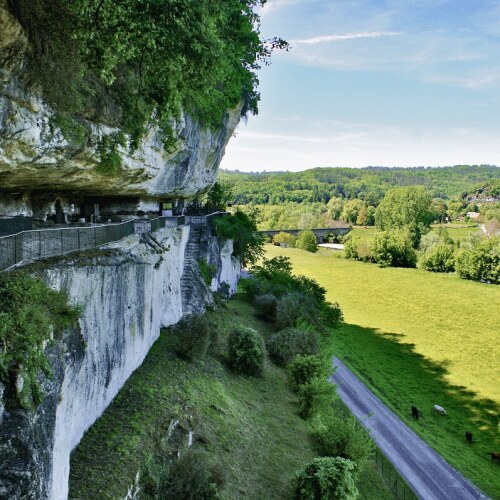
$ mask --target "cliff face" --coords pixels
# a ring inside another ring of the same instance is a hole
[[[0,405],[1,430],[0,437],[0,498],[66,499],[68,490],[69,458],[71,450],[77,445],[86,429],[98,418],[131,374],[142,362],[151,346],[158,337],[161,328],[175,323],[186,313],[201,312],[212,297],[202,279],[193,279],[186,290],[182,279],[188,260],[202,258],[215,264],[218,269],[211,285],[214,290],[225,281],[234,292],[239,273],[239,263],[231,256],[232,242],[220,243],[206,227],[192,231],[190,225],[173,229],[166,229],[140,236],[134,235],[106,247],[96,256],[64,259],[43,271],[44,278],[52,288],[66,290],[72,303],[83,305],[84,311],[79,324],[80,331],[67,331],[63,342],[50,348],[54,378],[43,383],[47,396],[36,412],[20,410],[8,411]],[[196,243],[196,256],[186,253],[187,243]]]
[[[62,341],[46,348],[55,377],[41,381],[46,397],[36,411],[12,410],[5,407],[2,399],[4,388],[0,383],[0,498],[63,499],[67,496],[70,452],[78,443],[86,429],[97,419],[131,374],[142,362],[163,327],[175,323],[184,315],[201,311],[213,300],[210,292],[222,287],[225,292],[234,292],[239,273],[239,262],[232,257],[232,244],[219,242],[206,226],[193,224],[129,237],[90,253],[66,258],[44,265],[43,277],[50,286],[67,292],[71,302],[84,307],[79,328],[66,332]],[[63,116],[49,106],[38,88],[25,79],[30,47],[22,27],[9,11],[7,0],[0,0],[0,215],[27,215],[42,219],[58,210],[88,218],[101,214],[132,213],[158,210],[158,202],[191,198],[207,191],[215,181],[219,164],[226,145],[240,118],[241,107],[227,111],[217,130],[206,128],[186,113],[172,123],[173,135],[166,148],[164,133],[152,125],[134,149],[130,148],[130,138],[118,129],[77,116]],[[119,157],[117,172],[103,170],[102,140],[119,136],[112,153]],[[200,275],[198,265],[201,258],[217,270],[209,288]]]
[[[25,69],[28,46],[27,38],[17,20],[9,13],[6,0],[0,0],[0,192],[3,196],[1,215],[32,214],[34,202],[31,197],[46,194],[52,201],[58,196],[73,198],[79,196],[133,197],[153,201],[192,197],[207,190],[215,181],[218,167],[226,145],[240,118],[240,108],[228,111],[217,130],[208,129],[186,114],[173,123],[173,146],[166,148],[163,143],[164,135],[157,127],[151,127],[142,138],[136,150],[132,152],[128,146],[129,138],[125,137],[124,146],[116,146],[121,166],[118,173],[110,175],[100,171],[101,154],[99,147],[103,137],[119,133],[119,129],[86,120],[81,117],[71,117],[70,122],[58,119],[57,110],[51,109],[37,90],[21,83],[20,77]]]

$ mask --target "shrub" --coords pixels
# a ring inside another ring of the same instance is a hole
[[[172,329],[172,348],[178,355],[191,361],[204,359],[207,353],[213,328],[206,316],[198,314],[194,314],[181,319]]]
[[[317,325],[320,320],[320,314],[317,303],[310,294],[298,292],[291,292],[279,298],[276,311],[276,324],[279,329],[283,329],[289,327],[294,327],[302,323],[308,323],[312,325]]]
[[[45,351],[46,344],[54,338],[61,338],[63,331],[76,323],[81,313],[81,308],[69,306],[65,293],[52,290],[41,280],[21,272],[0,273],[0,380],[6,387],[6,396],[9,400],[9,405],[28,407],[41,403],[43,395],[38,377],[42,373],[49,378],[53,375]],[[25,381],[21,394],[17,394],[13,383],[21,375]]]
[[[355,485],[355,478],[356,464],[350,460],[338,457],[324,457],[320,458],[316,458],[306,466],[304,470],[298,474],[295,480],[295,498],[302,500],[355,500],[358,496],[358,491]]]
[[[243,278],[239,280],[238,284],[242,289],[248,298],[253,301],[258,295],[263,295],[270,292],[270,285],[266,282],[257,279],[253,278]]]
[[[433,272],[453,272],[455,268],[455,247],[451,244],[439,243],[430,250],[421,254],[420,259],[420,264],[423,269]]]
[[[201,275],[206,285],[210,286],[212,281],[215,276],[217,272],[217,266],[213,264],[209,264],[205,259],[198,259],[198,263]]]
[[[313,253],[318,251],[317,239],[315,235],[311,230],[307,229],[308,230],[301,231],[298,236],[296,243],[296,248],[300,248]]]
[[[319,303],[325,299],[326,289],[322,287],[313,279],[303,276],[296,276],[292,275],[292,266],[287,257],[280,257],[270,259],[264,259],[261,265],[252,267],[252,274],[255,281],[259,282],[259,286],[261,290],[271,291],[274,295],[278,297],[293,291],[300,291],[312,295]]]
[[[314,379],[319,378],[322,374],[324,369],[322,360],[317,355],[297,355],[292,361],[289,366],[291,381],[292,379],[292,384],[296,390],[302,385],[311,383]]]
[[[161,478],[159,486],[159,498],[173,498],[191,500],[214,500],[219,498],[217,491],[224,481],[224,475],[221,467],[211,462],[207,453],[201,450],[190,449],[178,460],[171,466],[168,476]]]
[[[366,430],[361,425],[354,416],[345,409],[341,409],[340,405],[336,405],[334,409],[321,416],[316,417],[313,423],[312,438],[318,453],[322,456],[337,456],[349,459],[357,463],[359,470],[361,470],[369,459],[374,450],[374,444]]]
[[[336,303],[323,302],[320,307],[321,313],[321,319],[324,327],[336,328],[343,319],[343,314],[339,304],[335,302]]]
[[[258,316],[266,320],[270,321],[274,321],[276,318],[277,302],[277,298],[273,295],[268,293],[255,297],[254,302],[254,306],[256,307]]]
[[[413,243],[412,236],[409,231],[405,229],[401,230],[383,231],[376,234],[371,245],[371,250],[374,261],[383,267],[415,267],[417,260],[416,252],[413,247]]]
[[[250,328],[241,326],[232,330],[229,335],[228,340],[228,354],[230,367],[235,371],[245,375],[257,375],[261,374],[264,366],[265,356],[266,351],[262,337],[258,332]]]
[[[486,238],[471,237],[464,241],[456,255],[456,270],[461,278],[500,284],[500,237]]]
[[[254,264],[263,254],[263,237],[257,233],[256,218],[256,214],[252,214],[248,215],[241,211],[237,210],[233,215],[229,216],[217,217],[213,221],[217,235],[222,238],[233,240],[233,254],[242,260],[242,264]]]
[[[248,297],[253,300],[259,295],[272,294],[278,299],[276,311],[276,321],[279,329],[296,326],[300,324],[310,324],[319,329],[323,326],[335,327],[342,319],[342,313],[337,303],[332,304],[325,301],[326,289],[319,285],[315,280],[302,276],[292,276],[290,260],[284,257],[278,257],[269,260],[264,259],[261,265],[252,267],[252,279],[242,280],[241,285]]]
[[[346,258],[351,259],[367,262],[373,262],[373,256],[371,251],[370,242],[367,238],[365,238],[358,236],[354,236],[348,235],[344,241],[344,254]]]
[[[329,405],[330,401],[335,395],[335,387],[325,379],[321,377],[319,377],[312,380],[311,382],[298,386],[297,391],[299,399],[300,416],[305,419],[308,419],[320,411],[323,411],[325,406]]]
[[[293,234],[287,233],[282,231],[274,236],[273,241],[273,243],[278,244],[284,244],[288,247],[291,248],[295,248],[297,239]]]
[[[271,336],[268,342],[268,351],[270,356],[276,364],[283,366],[288,364],[296,355],[307,355],[319,353],[319,340],[317,332],[296,328],[285,328],[278,333]]]

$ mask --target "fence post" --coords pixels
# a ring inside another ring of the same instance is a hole
[[[61,255],[64,255],[64,251],[63,236],[63,229],[60,230],[61,246]]]
[[[41,235],[41,231],[38,231],[38,244],[39,254],[38,258],[41,259],[42,255],[42,250]]]

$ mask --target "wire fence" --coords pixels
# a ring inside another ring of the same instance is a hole
[[[185,217],[160,217],[150,220],[136,219],[117,224],[99,225],[84,227],[59,228],[24,231],[6,236],[0,237],[0,272],[24,261],[35,261],[50,257],[59,256],[73,252],[96,248],[102,245],[116,241],[135,233],[153,232],[166,227],[175,227],[185,222]]]
[[[394,467],[394,466],[381,451],[377,447],[374,459],[377,468],[384,482],[388,487],[397,500],[418,500],[417,496],[400,475]]]

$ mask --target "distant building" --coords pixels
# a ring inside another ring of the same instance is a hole
[[[467,212],[466,216],[470,219],[472,220],[476,220],[479,219],[480,215],[480,213],[478,212]]]

